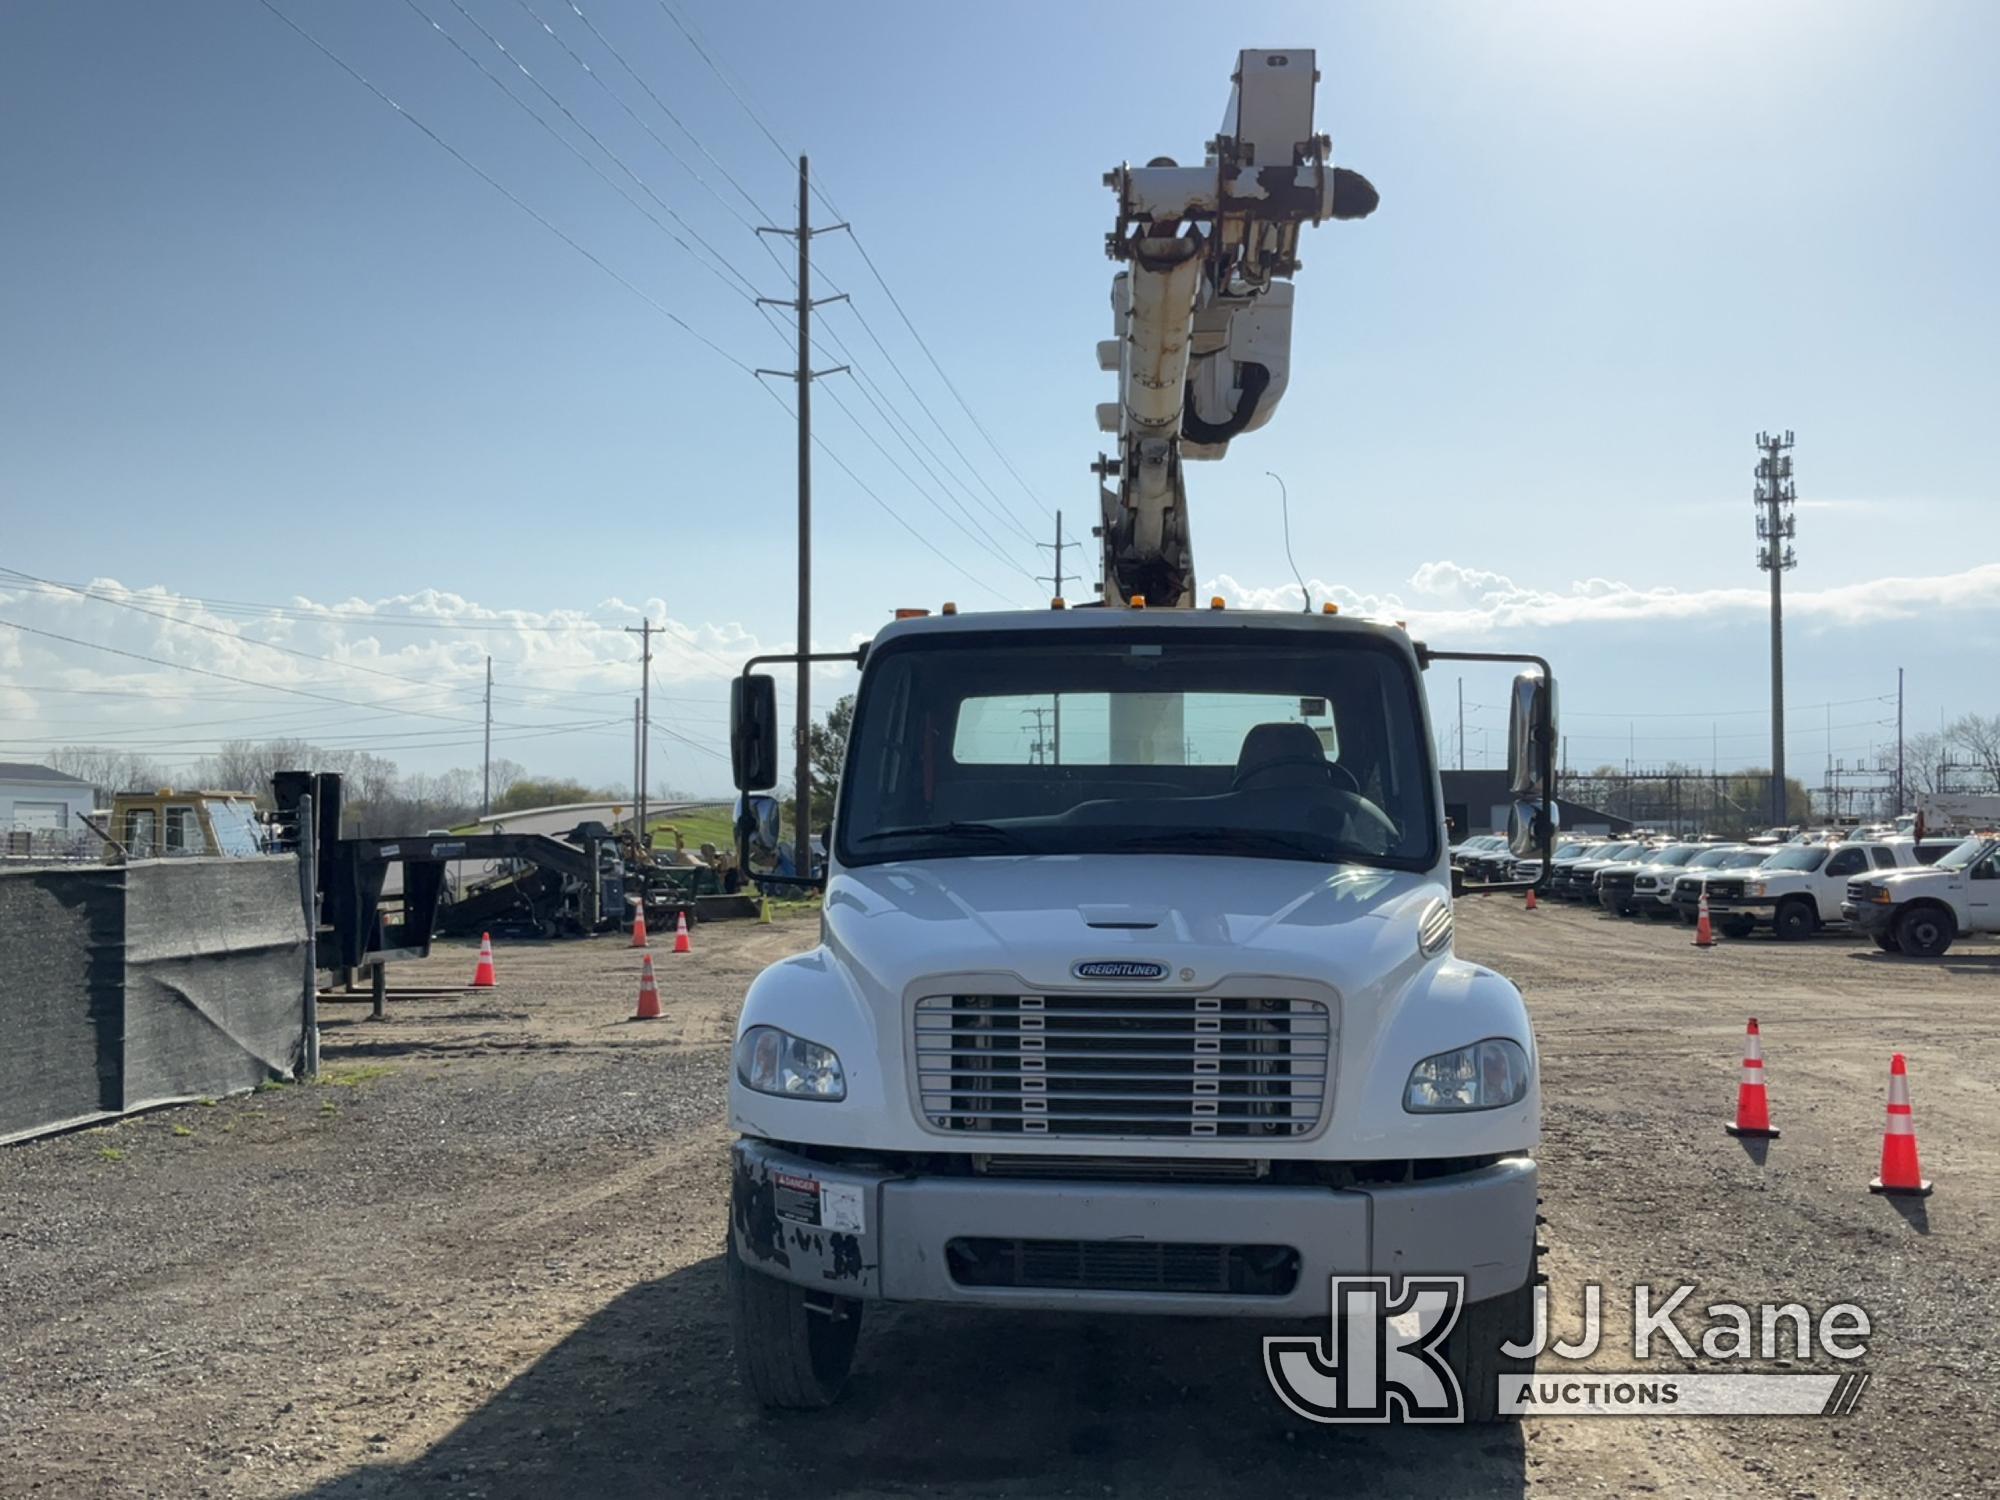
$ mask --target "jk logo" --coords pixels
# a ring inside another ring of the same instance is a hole
[[[1462,1393],[1439,1349],[1457,1321],[1464,1296],[1463,1277],[1406,1277],[1393,1297],[1390,1277],[1332,1277],[1330,1329],[1325,1338],[1271,1336],[1263,1339],[1265,1370],[1279,1398],[1296,1414],[1320,1423],[1386,1423],[1398,1407],[1404,1423],[1457,1423],[1463,1420]]]

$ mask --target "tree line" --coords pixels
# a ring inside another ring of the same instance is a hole
[[[91,784],[104,803],[119,793],[170,788],[249,793],[269,807],[272,775],[279,770],[298,769],[340,773],[343,778],[346,833],[362,836],[420,832],[463,825],[481,816],[482,776],[478,767],[457,767],[440,772],[402,771],[392,759],[367,751],[319,747],[303,739],[230,740],[185,770],[171,771],[149,756],[109,747],[82,745],[62,747],[44,758],[51,768]],[[594,785],[571,778],[532,774],[518,762],[502,758],[491,762],[492,812],[499,813],[574,802],[630,801],[631,788]],[[667,790],[655,795],[674,801],[680,794]]]

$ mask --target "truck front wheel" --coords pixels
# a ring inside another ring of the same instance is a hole
[[[1895,933],[1901,951],[1912,957],[1931,958],[1942,956],[1948,949],[1955,935],[1955,925],[1950,916],[1936,906],[1918,906],[1900,914],[1895,925]]]
[[[1504,1413],[1498,1408],[1503,1379],[1532,1377],[1535,1363],[1533,1356],[1514,1356],[1502,1352],[1502,1344],[1531,1344],[1535,1332],[1534,1281],[1532,1277],[1515,1291],[1464,1307],[1446,1342],[1444,1355],[1458,1381],[1464,1407],[1464,1420],[1470,1424],[1518,1423],[1519,1413]]]
[[[1773,926],[1776,936],[1782,940],[1795,941],[1811,937],[1817,925],[1817,914],[1810,900],[1795,898],[1781,903],[1776,910]]]
[[[1885,930],[1873,934],[1873,939],[1877,947],[1885,952],[1896,953],[1901,951],[1900,943],[1893,931]]]
[[[725,1272],[732,1339],[739,1376],[753,1397],[767,1409],[808,1410],[826,1408],[839,1398],[850,1372],[859,1333],[863,1303],[858,1300],[810,1293],[803,1287],[762,1274],[743,1265],[732,1242],[725,1254]]]

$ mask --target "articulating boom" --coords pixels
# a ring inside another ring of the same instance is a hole
[[[1301,226],[1327,218],[1360,219],[1375,210],[1378,194],[1362,175],[1332,165],[1330,139],[1313,133],[1314,53],[1299,51],[1242,51],[1223,123],[1201,167],[1181,167],[1165,157],[1105,174],[1120,200],[1117,228],[1107,236],[1107,253],[1126,264],[1113,281],[1114,338],[1098,345],[1100,367],[1119,374],[1119,401],[1098,407],[1100,429],[1119,434],[1118,457],[1098,462],[1101,486],[1104,593],[1111,603],[1142,595],[1154,607],[1192,607],[1195,587],[1182,460],[1221,458],[1231,439],[1266,422],[1287,386],[1294,275]]]

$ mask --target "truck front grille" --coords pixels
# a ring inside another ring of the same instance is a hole
[[[1287,1296],[1297,1285],[1300,1258],[1292,1247],[1157,1242],[956,1238],[946,1244],[947,1265],[953,1280],[960,1286],[1272,1296]]]
[[[1306,1134],[1318,1124],[1326,1097],[1332,1036],[1328,1008],[1316,1000],[1201,996],[1095,995],[963,995],[920,999],[914,1013],[916,1063],[922,1111],[932,1126],[945,1130],[1056,1137],[1285,1138]]]

